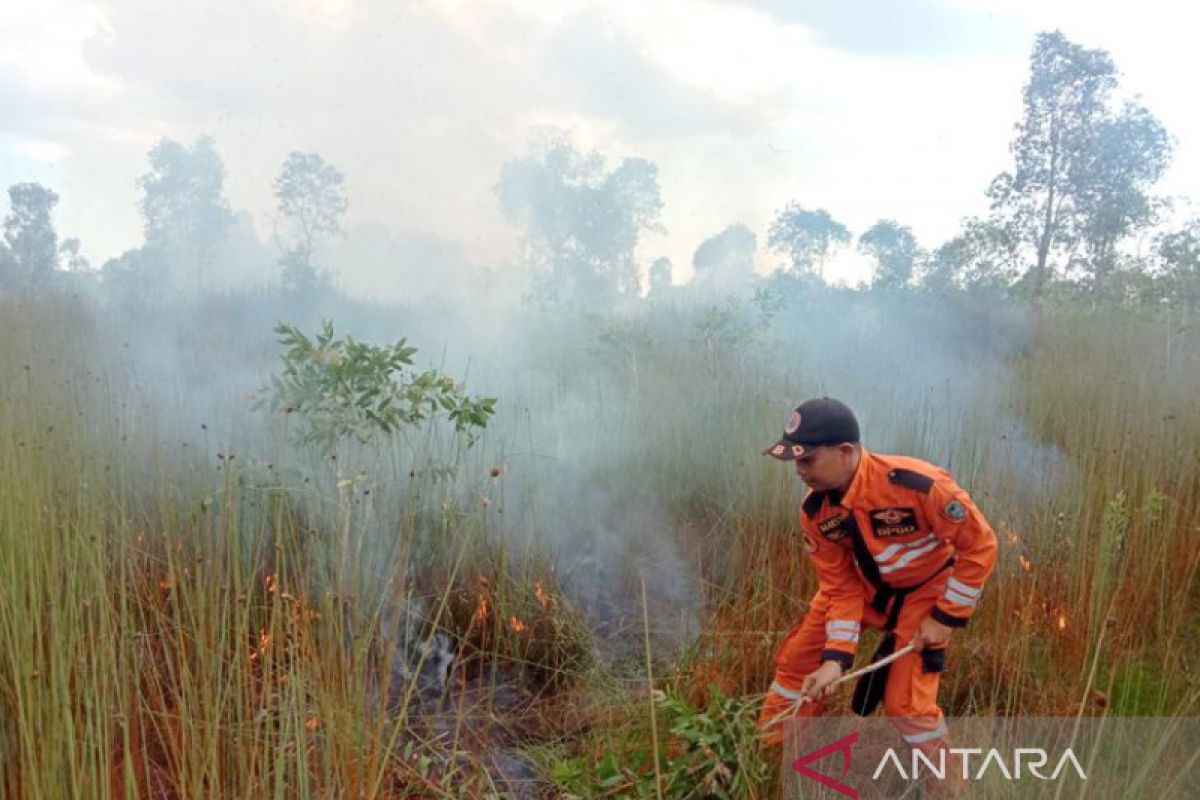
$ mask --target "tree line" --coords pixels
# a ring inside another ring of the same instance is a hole
[[[1038,307],[1048,299],[1195,306],[1200,300],[1200,218],[1173,229],[1164,228],[1172,202],[1152,192],[1169,165],[1174,146],[1163,124],[1137,101],[1114,102],[1119,76],[1109,53],[1080,47],[1056,31],[1035,38],[1022,112],[1010,146],[1013,164],[986,187],[989,213],[963,220],[959,233],[933,249],[922,248],[912,228],[895,219],[881,219],[856,236],[827,209],[790,202],[777,212],[767,231],[767,248],[779,261],[772,280],[783,287],[824,282],[826,265],[844,248],[855,246],[873,265],[872,287],[885,290],[988,291],[1022,297]],[[597,154],[580,154],[564,139],[505,166],[498,191],[506,217],[524,230],[528,260],[542,266],[551,286],[578,299],[629,293],[636,271],[632,255],[639,235],[657,229],[661,203],[654,164],[641,159],[627,159],[610,172]],[[752,280],[758,239],[745,225],[735,224],[702,242],[693,255],[694,285],[727,288]],[[647,269],[650,294],[668,290],[672,264],[659,258]]]
[[[1049,299],[1188,306],[1200,304],[1200,218],[1170,229],[1171,201],[1153,192],[1170,163],[1174,144],[1161,122],[1137,100],[1116,101],[1120,74],[1107,51],[1081,47],[1056,31],[1039,34],[1034,42],[1021,114],[1010,145],[1012,164],[986,187],[989,212],[963,220],[959,233],[934,248],[923,247],[910,227],[895,219],[881,219],[856,236],[826,209],[790,201],[777,212],[767,231],[766,248],[779,262],[771,279],[783,288],[823,283],[827,264],[844,248],[855,246],[873,265],[872,287],[892,291],[990,291],[1022,298],[1039,307]],[[540,302],[606,307],[622,300],[672,291],[672,265],[665,257],[641,265],[635,253],[645,234],[662,231],[658,169],[652,161],[631,156],[612,168],[601,153],[579,151],[566,137],[554,137],[503,166],[495,191],[504,218],[522,232],[523,260],[535,269],[534,297]],[[203,287],[238,219],[224,193],[225,168],[211,138],[203,136],[190,146],[165,138],[149,152],[149,171],[138,180],[144,243],[101,265],[99,276],[114,286],[151,291],[176,284]],[[330,289],[331,270],[320,262],[320,246],[342,232],[348,204],[343,173],[316,152],[289,153],[272,185],[278,208],[273,232],[281,285],[289,292],[310,293]],[[59,239],[52,220],[58,195],[37,183],[11,185],[0,250],[0,291],[18,291],[45,285],[57,275],[91,270],[77,238]],[[702,242],[694,252],[692,287],[721,293],[753,282],[757,235],[743,224],[733,224]]]
[[[206,289],[210,273],[238,219],[225,194],[225,167],[212,139],[204,135],[190,146],[165,138],[148,151],[149,171],[139,178],[139,211],[142,219],[143,243],[104,263],[98,272],[105,284],[139,293],[188,284]],[[318,264],[319,245],[342,231],[342,221],[348,206],[342,173],[315,152],[293,152],[287,156],[273,185],[278,210],[274,232],[283,289],[293,292],[313,292],[329,285],[330,271]],[[45,287],[63,274],[78,275],[92,267],[82,255],[78,239],[58,240],[52,217],[59,195],[37,183],[21,183],[8,188],[10,210],[3,223],[4,236],[0,249],[0,290],[15,292]]]

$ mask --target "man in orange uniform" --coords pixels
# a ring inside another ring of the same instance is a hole
[[[849,407],[828,397],[803,402],[791,415],[782,438],[763,453],[795,464],[797,474],[809,487],[799,516],[806,548],[817,568],[819,587],[802,622],[789,635],[777,653],[775,678],[764,702],[761,719],[767,744],[780,743],[783,727],[775,718],[791,709],[802,695],[811,698],[798,711],[799,717],[820,715],[834,682],[851,668],[863,623],[887,631],[877,659],[912,642],[917,650],[859,681],[853,704],[858,713],[868,715],[881,698],[887,714],[907,743],[931,755],[946,744],[946,726],[935,696],[951,630],[964,626],[975,609],[996,560],[997,538],[969,496],[944,469],[911,457],[872,454],[861,445],[858,422]]]

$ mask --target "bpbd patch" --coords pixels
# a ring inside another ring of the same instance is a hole
[[[868,514],[874,535],[879,538],[906,536],[917,532],[921,529],[914,508],[908,507],[891,507],[871,510]]]
[[[943,514],[949,519],[957,522],[961,521],[967,517],[967,510],[965,506],[957,500],[952,500],[943,508]]]
[[[839,513],[820,522],[817,527],[821,534],[830,541],[839,541],[847,537],[850,532],[843,524],[847,519],[847,515],[843,513]]]

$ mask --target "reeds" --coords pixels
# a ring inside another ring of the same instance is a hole
[[[702,708],[714,684],[726,695],[758,695],[770,681],[776,643],[802,614],[814,581],[795,530],[800,483],[786,467],[758,455],[799,397],[825,391],[855,400],[871,447],[947,463],[989,517],[1001,539],[1001,559],[974,621],[956,636],[941,696],[948,714],[1126,714],[1180,716],[1195,712],[1200,511],[1200,334],[1170,319],[1047,313],[1037,343],[940,383],[882,382],[874,372],[832,380],[831,362],[802,349],[778,364],[770,338],[696,348],[685,327],[647,325],[632,377],[623,362],[586,361],[587,326],[568,337],[545,336],[519,380],[505,385],[481,368],[478,389],[500,396],[499,415],[483,444],[468,452],[430,427],[391,448],[340,451],[338,463],[319,463],[286,445],[286,419],[232,418],[221,429],[180,432],[114,344],[99,336],[86,308],[53,299],[4,309],[0,334],[0,791],[10,797],[472,797],[501,791],[494,750],[528,748],[590,763],[641,734],[650,748],[646,674]],[[598,658],[596,596],[606,601],[600,621],[631,645],[626,658]],[[455,644],[448,675],[431,677],[438,631]],[[871,326],[861,320],[845,347],[871,347]]]

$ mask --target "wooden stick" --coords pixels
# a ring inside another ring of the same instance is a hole
[[[914,651],[914,645],[910,643],[887,657],[845,674],[828,686],[832,687],[875,671]],[[786,718],[792,716],[807,702],[812,699],[807,695],[803,695],[786,709],[767,722],[763,727],[768,727],[777,724]]]
[[[657,725],[655,706],[650,634],[644,575],[639,574],[641,590],[641,599],[643,607],[643,621],[646,663],[647,685],[651,726],[652,749],[655,777],[655,787],[657,800],[663,800],[663,784],[659,757]]]

